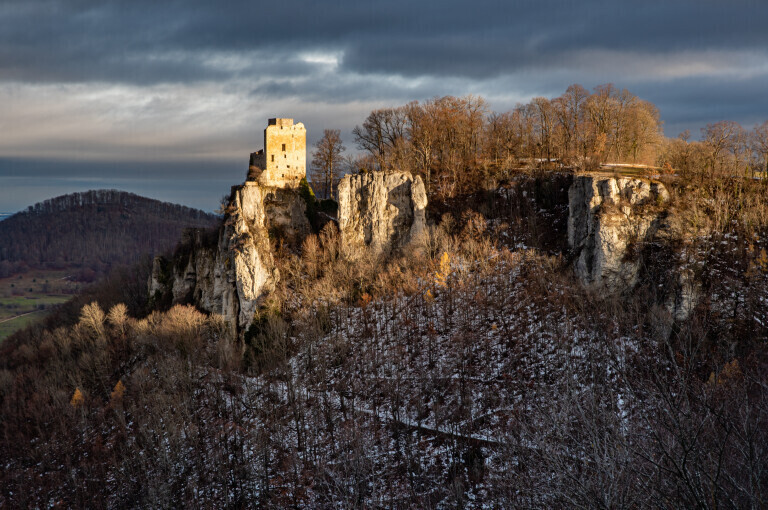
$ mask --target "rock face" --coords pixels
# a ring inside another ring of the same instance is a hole
[[[298,191],[289,187],[270,187],[251,180],[242,185],[233,187],[222,225],[217,232],[209,233],[200,230],[188,232],[172,260],[160,256],[155,259],[148,287],[151,298],[162,303],[191,303],[208,312],[221,315],[237,334],[246,331],[267,295],[273,290],[279,278],[270,241],[276,239],[293,246],[299,246],[312,230],[305,213],[306,205]],[[414,179],[409,173],[373,174],[345,177],[339,187],[339,222],[341,229],[342,249],[352,257],[358,247],[367,246],[379,253],[405,245],[425,228],[426,193],[421,178]]]
[[[658,229],[662,210],[660,206],[670,198],[665,186],[658,182],[641,179],[591,176],[576,176],[569,192],[568,242],[571,248],[578,256],[575,265],[575,273],[586,284],[601,285],[614,292],[633,286],[637,280],[640,262],[632,253],[634,247],[649,241]]]
[[[366,246],[376,253],[387,253],[392,249],[404,246],[416,238],[426,225],[425,213],[427,198],[424,185],[420,177],[414,178],[410,173],[404,172],[387,173],[381,172],[373,172],[364,174],[344,176],[338,187],[339,206],[338,216],[343,254],[354,257],[360,247]]]
[[[288,189],[265,187],[253,182],[248,182],[243,185],[233,187],[223,224],[219,229],[217,237],[207,236],[200,231],[190,233],[171,262],[160,257],[155,259],[149,286],[150,295],[158,299],[164,294],[170,293],[172,303],[193,303],[208,312],[222,315],[235,331],[243,331],[249,327],[264,297],[273,289],[279,277],[270,246],[270,236],[278,236],[290,242],[298,242],[310,232],[310,226],[304,213],[305,205],[298,193]]]

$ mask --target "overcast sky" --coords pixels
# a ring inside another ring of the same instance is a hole
[[[373,109],[437,96],[475,94],[485,97],[494,111],[505,111],[536,96],[555,97],[575,82],[589,88],[610,82],[658,105],[668,137],[688,128],[695,137],[708,122],[733,119],[748,127],[768,119],[768,0],[510,0],[494,1],[338,0],[229,1],[173,0],[0,0],[0,211],[14,211],[48,197],[94,188],[117,188],[209,210],[216,209],[221,196],[244,179],[249,153],[261,147],[261,134],[268,117],[293,117],[307,126],[310,145],[328,128],[339,129],[352,148],[350,131]]]

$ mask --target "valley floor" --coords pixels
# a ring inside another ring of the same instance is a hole
[[[58,270],[34,270],[23,274],[0,279],[0,342],[15,332],[43,318],[53,306],[64,303],[80,290],[80,284],[72,281],[70,277],[70,272]]]

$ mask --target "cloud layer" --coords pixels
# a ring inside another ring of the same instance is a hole
[[[248,152],[257,149],[264,120],[271,116],[293,116],[308,125],[310,143],[326,128],[340,128],[346,135],[372,108],[447,94],[481,94],[499,111],[537,95],[558,96],[571,82],[590,87],[610,81],[658,105],[669,135],[689,128],[695,135],[705,123],[728,118],[749,125],[768,118],[768,4],[763,0],[649,0],[641,3],[603,0],[491,1],[460,2],[455,0],[370,2],[301,0],[288,2],[173,0],[7,0],[0,5],[0,150],[0,184],[5,188],[20,185],[9,162],[44,161],[53,178],[78,178],[77,162],[101,165],[103,180],[140,177],[146,164],[170,183],[184,175],[184,166],[208,165],[212,169],[244,167]],[[22,200],[50,197],[43,184],[38,193],[0,193],[0,210],[24,207]],[[191,192],[177,200],[210,209],[214,206]],[[118,172],[112,162],[128,165]],[[36,188],[32,174],[26,188]]]

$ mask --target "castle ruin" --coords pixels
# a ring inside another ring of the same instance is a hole
[[[264,149],[251,154],[247,181],[256,181],[262,186],[286,188],[296,188],[306,175],[306,129],[302,123],[293,124],[293,119],[283,118],[273,118],[268,120],[268,125],[264,131]]]

